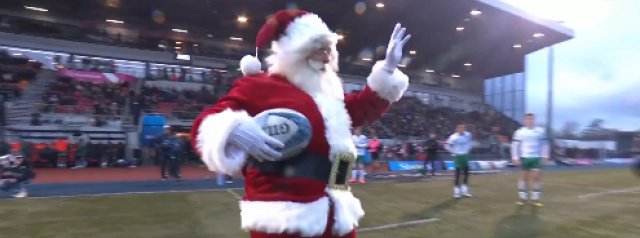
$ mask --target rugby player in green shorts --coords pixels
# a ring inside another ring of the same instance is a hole
[[[468,190],[469,162],[469,153],[472,147],[472,134],[466,131],[466,127],[464,123],[459,123],[456,128],[456,132],[449,137],[445,147],[452,155],[455,161],[455,165],[454,198],[460,198],[461,196],[468,197],[472,197]],[[460,183],[460,179],[461,173],[465,174],[462,183]]]
[[[516,204],[522,206],[526,204],[530,198],[533,206],[540,207],[545,206],[541,203],[542,175],[542,165],[549,159],[549,144],[544,129],[534,126],[534,115],[528,112],[524,117],[523,127],[514,132],[511,148],[513,161],[516,166],[520,166],[522,171],[521,176],[518,182],[518,192],[519,200]]]
[[[356,181],[360,183],[365,183],[365,177],[366,173],[365,166],[365,161],[364,161],[368,144],[368,138],[362,134],[360,126],[353,129],[352,135],[352,139],[357,151],[357,155],[353,170],[352,171],[352,175],[349,183],[355,183]]]

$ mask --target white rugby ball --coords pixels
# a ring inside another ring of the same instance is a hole
[[[277,150],[282,153],[284,159],[293,157],[299,154],[306,148],[310,141],[312,136],[312,128],[308,119],[302,114],[294,110],[283,108],[265,110],[254,117],[259,126],[260,125],[264,132],[278,140],[284,144],[284,148]]]

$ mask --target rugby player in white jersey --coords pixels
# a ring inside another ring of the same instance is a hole
[[[530,198],[533,206],[542,207],[541,199],[542,179],[542,165],[549,159],[549,143],[544,129],[534,126],[534,115],[528,112],[524,117],[524,127],[520,128],[514,133],[511,148],[513,161],[515,165],[521,167],[521,177],[518,182],[518,190],[519,201],[515,203],[521,206],[525,205]]]

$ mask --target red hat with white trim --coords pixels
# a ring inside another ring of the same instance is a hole
[[[281,10],[268,19],[266,23],[261,28],[257,36],[256,43],[256,56],[247,55],[242,58],[240,64],[241,71],[246,75],[261,73],[261,64],[257,56],[258,50],[262,49],[271,44],[272,50],[277,53],[288,53],[309,50],[319,47],[318,43],[327,43],[331,45],[337,44],[338,39],[338,35],[330,30],[320,17],[315,14],[300,10]]]

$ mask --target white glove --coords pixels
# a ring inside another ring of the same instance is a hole
[[[410,33],[405,38],[406,28],[402,28],[401,24],[397,23],[391,35],[389,43],[386,52],[386,57],[384,61],[383,69],[388,72],[393,72],[397,67],[397,65],[401,63],[403,53],[402,53],[404,45],[406,44],[411,37]]]
[[[276,161],[282,158],[282,154],[273,148],[280,148],[284,147],[284,144],[272,137],[266,134],[253,119],[249,119],[240,123],[232,132],[229,137],[229,142],[238,147],[259,161]]]

